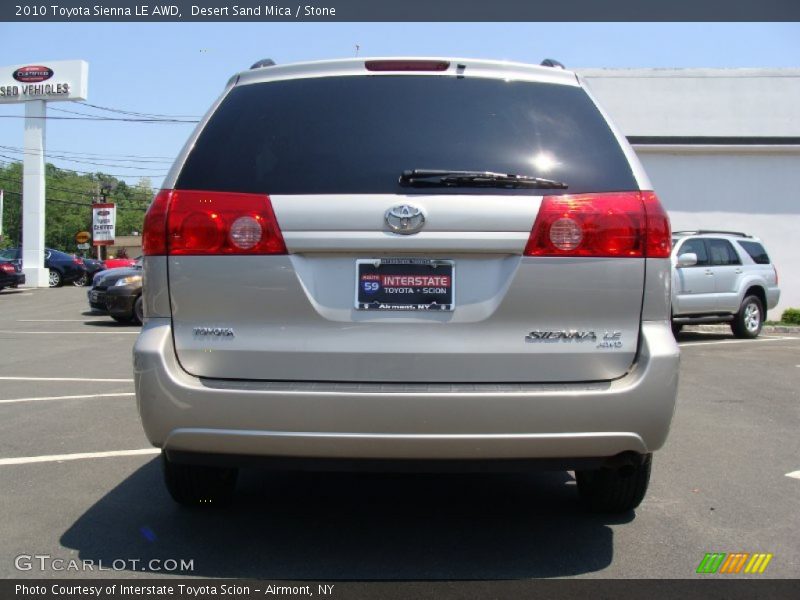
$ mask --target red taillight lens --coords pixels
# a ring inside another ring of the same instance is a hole
[[[543,200],[524,253],[528,256],[649,257],[669,257],[671,238],[668,218],[653,192],[616,192],[609,193],[554,196],[546,196]]]
[[[84,261],[81,258],[77,257],[73,257],[72,262],[77,265],[82,266],[84,265]]]
[[[174,190],[162,190],[157,196],[145,218],[143,246],[144,254],[192,255],[285,254],[286,248],[268,196],[259,194]]]
[[[172,190],[161,190],[156,196],[146,213],[144,221],[142,238],[143,254],[147,256],[159,255],[163,255],[167,254],[166,236],[166,229],[167,211],[172,193]]]
[[[9,274],[13,274],[16,272],[12,264],[6,263],[2,263],[4,264],[0,264],[0,271],[2,271]]]
[[[647,227],[646,232],[646,256],[652,258],[669,258],[672,248],[671,227],[668,215],[662,206],[655,193],[651,191],[642,192],[642,200],[646,216]]]
[[[380,72],[391,71],[429,71],[442,72],[447,70],[450,66],[450,61],[422,60],[370,60],[365,62],[365,66],[368,71]]]

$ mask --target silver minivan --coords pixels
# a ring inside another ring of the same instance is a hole
[[[287,468],[575,470],[580,497],[591,510],[628,511],[640,504],[649,482],[652,453],[665,443],[675,404],[680,354],[670,328],[670,225],[636,156],[576,74],[560,68],[484,60],[380,58],[275,65],[266,60],[233,77],[185,145],[146,215],[144,238],[144,326],[134,348],[135,391],[146,436],[161,451],[167,486],[175,501],[189,505],[221,504],[231,500],[238,467],[254,462]]]

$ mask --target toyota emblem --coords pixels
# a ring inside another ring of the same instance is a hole
[[[410,205],[404,204],[390,208],[385,215],[385,219],[388,226],[393,232],[401,234],[411,234],[416,233],[424,227],[425,217],[421,209]]]

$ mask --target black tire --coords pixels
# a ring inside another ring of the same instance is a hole
[[[678,334],[679,335],[683,328],[683,324],[679,323],[675,323],[674,320],[671,324],[672,332],[673,332],[673,336],[677,338]]]
[[[63,283],[63,276],[58,270],[54,269],[49,269],[49,287],[53,288],[60,287]]]
[[[191,507],[217,507],[224,506],[230,503],[234,494],[238,470],[234,468],[229,468],[182,464],[174,463],[167,458],[166,453],[162,451],[161,455],[164,477],[167,489],[175,502],[181,505]]]
[[[130,324],[133,320],[133,316],[111,315],[110,315],[114,320],[120,323]]]
[[[639,506],[645,495],[648,487],[651,472],[652,454],[647,454],[641,464],[612,469],[607,468],[585,471],[576,471],[576,480],[581,501],[590,511],[605,513],[624,513],[632,510]]]
[[[73,281],[73,285],[78,287],[82,287],[86,286],[89,282],[89,280],[88,273],[84,272],[79,278]]]
[[[140,295],[136,300],[134,304],[133,317],[133,322],[140,325],[143,323],[143,299]]]
[[[761,300],[756,296],[751,295],[744,298],[739,311],[735,315],[731,325],[732,332],[737,338],[752,339],[757,338],[763,328],[764,314],[764,309]]]

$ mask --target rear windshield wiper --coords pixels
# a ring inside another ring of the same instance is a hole
[[[404,170],[399,179],[400,185],[426,187],[480,187],[515,188],[567,189],[568,185],[562,182],[547,179],[516,174],[508,174],[485,171],[464,171],[424,169]]]

